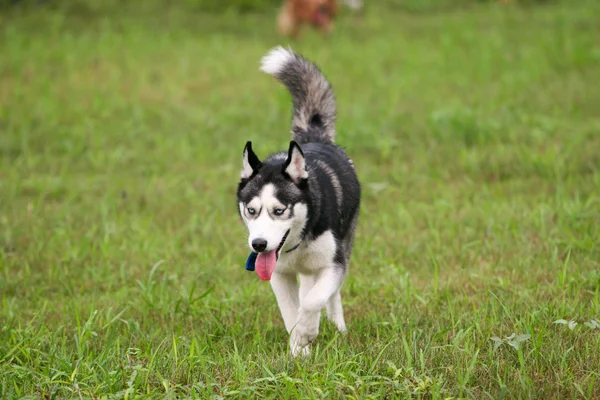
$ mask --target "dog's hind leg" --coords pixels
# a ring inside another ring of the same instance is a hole
[[[327,315],[329,320],[333,322],[341,333],[345,334],[347,330],[344,319],[342,302],[341,297],[341,283],[340,288],[332,295],[327,304]],[[358,214],[353,217],[351,223],[349,233],[343,240],[343,243],[345,256],[342,260],[338,260],[343,269],[344,273],[341,279],[345,279],[349,266],[349,260],[354,240],[355,232],[358,220]]]
[[[296,324],[297,320],[299,305],[298,286],[295,274],[285,274],[274,272],[272,275],[270,282],[271,286],[276,298],[287,331],[289,334]]]
[[[327,313],[328,319],[334,323],[339,331],[344,334],[347,332],[343,313],[343,309],[340,290],[332,295],[327,304]]]

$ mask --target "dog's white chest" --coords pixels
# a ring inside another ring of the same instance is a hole
[[[289,253],[283,253],[277,262],[276,271],[282,273],[313,273],[324,268],[330,267],[333,263],[337,247],[335,237],[331,231],[326,231],[314,240],[302,245],[297,249]]]

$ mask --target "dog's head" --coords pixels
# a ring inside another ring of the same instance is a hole
[[[243,153],[241,177],[237,193],[239,215],[248,229],[248,244],[253,251],[269,257],[276,261],[279,257],[282,250],[295,245],[301,240],[302,232],[307,222],[310,199],[308,191],[308,174],[304,155],[300,147],[296,142],[292,141],[287,153],[276,153],[262,163],[253,151],[251,142],[246,143]]]

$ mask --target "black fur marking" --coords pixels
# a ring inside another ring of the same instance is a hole
[[[318,168],[317,160],[326,161],[342,184],[342,195],[344,200],[341,207],[337,207],[335,189],[331,184],[331,177],[324,173],[317,173],[309,174],[308,182],[311,187],[308,215],[309,220],[306,227],[307,233],[315,238],[330,229],[338,241],[344,240],[345,236],[352,233],[351,224],[352,219],[359,211],[361,187],[354,171],[350,166],[347,155],[342,149],[334,145],[325,145],[317,143],[310,143],[303,146],[309,171]]]
[[[249,202],[258,195],[264,186],[270,183],[276,187],[276,197],[280,203],[284,205],[288,204],[293,205],[303,201],[303,192],[308,189],[305,179],[300,185],[295,185],[291,179],[283,171],[284,160],[280,152],[277,157],[270,157],[264,162],[262,167],[258,173],[244,182],[240,182],[238,186],[238,201],[245,203]]]
[[[321,114],[314,114],[310,120],[309,123],[310,125],[315,127],[322,128],[323,126],[323,121],[320,115]]]
[[[262,163],[253,151],[252,146],[252,142],[248,141],[246,144],[244,151],[248,153],[247,154],[249,164],[255,173],[262,167]]]
[[[299,144],[296,142],[292,140],[289,147],[287,159],[283,165],[282,170],[282,174],[288,179],[294,181],[291,177],[286,171],[290,164],[291,163],[294,149],[296,149],[299,153],[301,157],[305,159],[305,156]],[[301,185],[307,179],[302,179],[298,182],[296,182],[296,184]]]
[[[301,148],[300,147],[296,142],[292,140],[289,146],[287,159],[283,165],[282,170],[283,173],[287,174],[285,171],[290,164],[292,159],[293,151],[295,148],[299,151],[301,156],[304,157],[304,153],[303,153]]]
[[[276,250],[276,259],[278,260],[280,253],[281,250],[285,243],[290,232],[290,230],[287,230],[279,244]]]
[[[245,187],[247,183],[255,177],[263,165],[252,149],[252,142],[248,141],[244,148],[243,154],[245,154],[248,159],[248,162],[251,167],[253,171],[250,177],[241,179],[238,185],[238,192],[244,187]],[[239,213],[239,206],[238,208],[238,215]],[[245,204],[248,202],[244,202]]]

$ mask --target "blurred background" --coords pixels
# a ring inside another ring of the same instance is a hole
[[[279,24],[283,1],[275,0],[38,0],[4,0],[0,12],[0,396],[57,398],[200,393],[200,398],[220,397],[329,398],[335,394],[357,396],[487,397],[600,398],[600,339],[582,323],[598,319],[600,280],[600,26],[598,1],[366,0],[362,3],[341,3],[326,36],[320,31],[330,16],[312,1],[296,7],[295,19],[306,10],[308,23],[295,38],[280,33]],[[363,187],[363,204],[350,274],[342,292],[350,334],[342,340],[325,324],[319,342],[325,358],[315,364],[294,364],[286,360],[287,336],[269,287],[243,268],[249,250],[234,198],[244,146],[249,139],[260,158],[287,145],[292,103],[284,87],[258,70],[260,58],[275,45],[288,46],[317,63],[333,85],[338,103],[338,141],[354,159]],[[507,345],[495,351],[489,338],[513,334],[525,334],[520,353]],[[574,330],[551,323],[559,319],[580,321]]]

